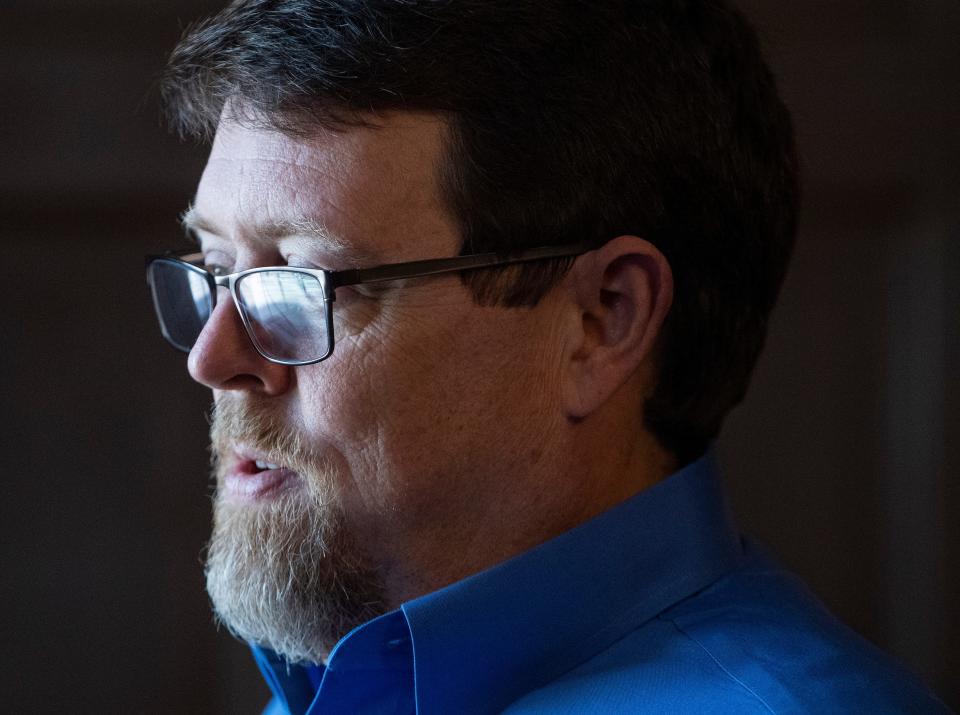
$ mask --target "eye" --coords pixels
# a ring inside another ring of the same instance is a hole
[[[232,267],[233,263],[232,259],[221,251],[209,251],[204,254],[204,268],[214,276],[219,276],[226,275],[232,272]]]

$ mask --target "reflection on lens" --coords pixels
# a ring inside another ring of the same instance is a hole
[[[213,309],[211,292],[206,274],[183,263],[160,259],[150,265],[150,280],[156,312],[165,338],[178,349],[188,352],[196,342]]]
[[[289,362],[309,362],[324,356],[328,351],[328,336],[323,290],[319,279],[309,274],[286,270],[267,270],[249,274],[241,278],[236,285],[237,296],[255,344],[263,354],[273,359]]]

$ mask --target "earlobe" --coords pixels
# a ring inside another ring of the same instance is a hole
[[[621,236],[582,258],[570,273],[579,319],[573,322],[575,334],[566,368],[565,407],[569,418],[582,420],[612,399],[626,383],[636,381],[636,376],[650,373],[638,369],[650,359],[672,299],[673,283],[670,267],[662,253],[649,242],[634,236]],[[640,402],[647,386],[637,385],[636,400]]]

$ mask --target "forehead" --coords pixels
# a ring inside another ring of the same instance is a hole
[[[198,190],[192,217],[218,237],[241,242],[285,232],[284,227],[309,225],[319,227],[331,242],[373,249],[395,258],[416,254],[417,242],[451,237],[454,227],[441,203],[437,180],[447,126],[435,116],[398,114],[378,120],[376,127],[353,128],[342,131],[319,131],[306,138],[293,138],[272,130],[244,126],[226,119],[219,125]]]

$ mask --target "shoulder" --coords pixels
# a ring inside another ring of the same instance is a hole
[[[799,579],[754,553],[731,573],[707,589],[679,603],[555,681],[525,696],[505,712],[515,713],[568,713],[641,711],[647,713],[709,712],[714,713],[813,713],[832,712],[911,713],[946,713],[950,712],[918,680],[895,661],[842,624],[821,605]]]

